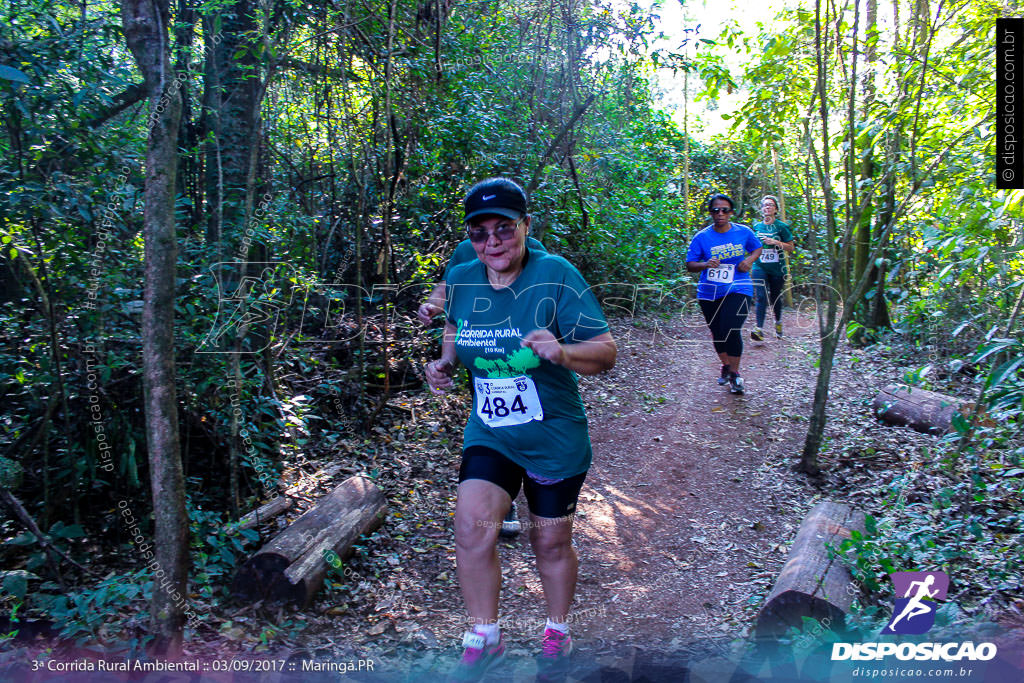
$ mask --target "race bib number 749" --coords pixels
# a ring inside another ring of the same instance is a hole
[[[532,420],[543,420],[543,411],[534,381],[528,376],[496,379],[474,378],[476,413],[480,420],[490,427],[500,427],[527,423]]]

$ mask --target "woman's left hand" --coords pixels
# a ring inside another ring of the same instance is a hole
[[[752,269],[752,264],[745,259],[736,265],[736,270],[740,272],[748,272]]]
[[[436,361],[427,363],[425,367],[425,376],[432,392],[436,394],[443,393],[447,389],[453,387],[454,364],[448,359],[443,358]]]
[[[537,329],[527,334],[521,341],[521,346],[533,350],[538,357],[559,365],[563,365],[565,358],[565,351],[562,345],[557,340],[555,336],[547,329]]]

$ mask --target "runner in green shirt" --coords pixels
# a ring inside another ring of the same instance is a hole
[[[761,202],[763,220],[754,224],[752,228],[764,245],[760,258],[755,263],[751,271],[754,285],[756,325],[751,331],[751,338],[757,341],[763,341],[764,337],[763,328],[769,303],[774,312],[776,337],[783,338],[782,315],[784,300],[782,296],[784,288],[786,271],[785,258],[782,252],[794,253],[795,243],[790,226],[775,218],[778,211],[778,199],[772,195],[765,195]]]
[[[577,559],[571,543],[575,506],[592,457],[586,419],[575,373],[596,374],[615,365],[616,347],[598,303],[580,273],[564,259],[525,246],[530,222],[524,190],[509,179],[493,178],[474,185],[465,199],[465,220],[477,259],[452,268],[447,277],[447,319],[441,359],[427,364],[425,374],[433,391],[449,389],[457,361],[467,366],[474,386],[474,408],[466,428],[455,518],[457,573],[473,628],[463,636],[464,653],[451,678],[477,681],[505,652],[498,624],[498,601],[501,579],[496,542],[502,518],[521,488],[525,491],[530,513],[530,536],[544,590],[548,613],[539,662],[542,674],[563,671],[572,648],[567,619],[576,581]]]
[[[450,273],[455,266],[465,263],[478,261],[477,254],[468,238],[458,244],[451,257],[444,273],[444,278],[432,291],[425,302],[421,304],[417,310],[417,316],[423,325],[431,325],[435,317],[444,311],[446,299],[446,284]],[[517,506],[514,500],[502,523],[500,536],[508,538],[517,536],[521,530]],[[526,245],[528,249],[547,252],[542,243],[531,237],[526,237]]]
[[[444,311],[446,296],[446,284],[449,274],[454,267],[460,264],[477,260],[477,254],[468,238],[459,243],[454,251],[445,270],[444,279],[436,285],[427,298],[417,309],[417,317],[423,325],[430,325],[435,317]],[[528,248],[547,252],[542,243],[532,237],[526,237],[526,244]]]

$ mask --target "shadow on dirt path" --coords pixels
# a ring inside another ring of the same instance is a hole
[[[621,361],[610,375],[583,381],[595,452],[594,464],[582,495],[576,535],[583,559],[577,602],[584,615],[588,607],[607,606],[601,619],[581,620],[582,631],[595,640],[655,639],[663,642],[719,638],[742,633],[752,604],[767,591],[785,556],[785,543],[814,499],[814,491],[789,470],[802,445],[815,375],[813,360],[817,342],[814,317],[788,314],[786,339],[754,343],[746,333],[742,369],[747,388],[745,395],[734,395],[716,382],[720,366],[702,319],[692,318],[659,323],[657,329],[617,328]]]

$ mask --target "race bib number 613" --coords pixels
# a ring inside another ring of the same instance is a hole
[[[534,381],[528,376],[496,379],[474,378],[476,413],[480,420],[490,427],[500,427],[527,423],[532,420],[543,420],[543,411]]]

